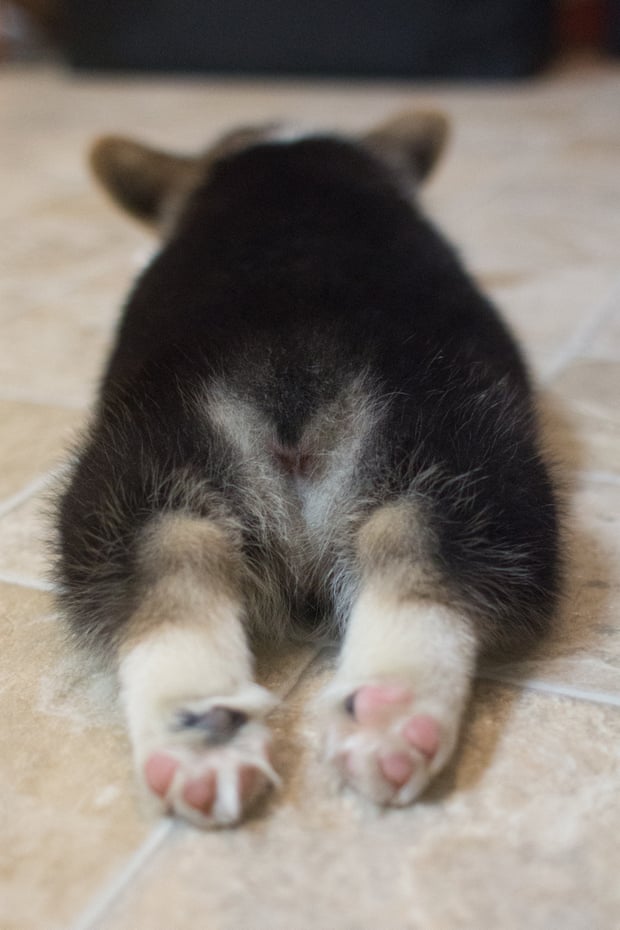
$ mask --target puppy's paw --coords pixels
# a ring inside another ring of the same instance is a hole
[[[214,697],[186,702],[167,713],[159,734],[150,738],[137,755],[138,775],[161,811],[176,814],[198,826],[206,828],[234,825],[241,820],[256,801],[269,787],[279,785],[279,778],[272,766],[270,758],[271,732],[259,717],[275,703],[268,693],[254,685],[249,696]]]
[[[328,714],[326,741],[326,756],[336,768],[342,780],[364,796],[381,805],[402,806],[410,804],[424,790],[431,779],[443,766],[452,752],[458,728],[458,716],[435,702],[417,698],[413,688],[398,681],[382,681],[350,687],[341,684],[327,692]]]

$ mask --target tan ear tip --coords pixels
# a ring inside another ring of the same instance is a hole
[[[134,167],[136,156],[140,147],[130,139],[116,135],[103,135],[94,139],[88,152],[88,159],[91,169],[96,176],[103,179],[107,177],[112,171],[116,170],[121,166],[126,169]]]
[[[429,111],[428,117],[430,125],[435,136],[438,148],[442,148],[446,145],[450,138],[452,129],[452,122],[448,115],[440,111]]]
[[[409,107],[398,112],[388,119],[377,126],[369,132],[368,137],[375,138],[385,136],[394,138],[427,140],[431,141],[438,147],[446,141],[450,132],[451,120],[444,112],[431,108],[427,109],[416,107]]]
[[[100,176],[106,173],[105,170],[118,147],[119,138],[110,135],[96,137],[91,144],[88,150],[87,157],[89,166],[95,175]]]
[[[451,130],[451,121],[447,114],[440,110],[432,109],[413,109],[404,112],[397,118],[404,128],[408,128],[421,137],[433,138],[437,144],[446,142]]]
[[[430,110],[426,112],[426,118],[429,124],[429,129],[433,130],[437,137],[443,141],[446,141],[450,134],[452,124],[451,120],[446,113],[438,110]]]

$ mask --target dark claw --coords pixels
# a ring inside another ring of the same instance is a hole
[[[177,716],[175,729],[194,728],[204,733],[208,743],[217,744],[227,742],[248,719],[247,715],[240,711],[222,706],[216,706],[203,713],[196,713],[189,711],[181,711]]]
[[[344,707],[347,713],[355,719],[355,697],[356,691],[348,695],[344,702]]]

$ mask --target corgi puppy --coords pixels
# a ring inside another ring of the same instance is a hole
[[[117,136],[101,139],[92,152],[93,172],[126,211],[160,231],[162,247],[138,280],[123,311],[92,419],[58,501],[56,575],[62,609],[77,640],[115,665],[139,780],[160,807],[205,828],[238,823],[266,788],[279,782],[270,754],[269,714],[276,698],[253,680],[253,646],[259,640],[276,643],[300,628],[341,639],[339,663],[323,698],[326,761],[350,787],[378,805],[410,805],[447,763],[455,748],[477,661],[484,652],[526,645],[545,633],[559,590],[558,498],[541,450],[530,381],[522,356],[506,327],[416,202],[415,190],[434,166],[446,140],[446,121],[439,113],[414,112],[397,117],[353,140],[330,135],[290,136],[271,126],[237,130],[199,157],[171,156]]]

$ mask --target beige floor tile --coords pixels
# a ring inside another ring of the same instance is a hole
[[[51,545],[53,538],[51,484],[39,493],[32,496],[0,518],[0,580],[9,580],[36,585],[46,584],[50,576],[51,554]]]
[[[170,926],[216,930],[281,930],[398,928],[402,930],[443,930],[461,927],[546,930],[557,926],[573,930],[614,927],[620,918],[620,895],[615,877],[620,821],[616,800],[620,775],[615,745],[620,735],[620,713],[615,709],[479,684],[457,761],[426,797],[410,810],[377,813],[356,798],[337,792],[318,758],[318,733],[315,721],[299,724],[302,711],[323,676],[313,676],[296,695],[280,724],[281,739],[287,741],[284,791],[253,820],[237,831],[204,834],[178,827],[167,847],[163,849],[99,923],[100,930]]]
[[[620,473],[620,362],[599,359],[577,358],[556,376],[551,384],[552,392],[556,399],[556,410],[560,415],[553,419],[550,440],[559,451],[563,461],[569,465],[583,470],[588,469]]]
[[[587,348],[587,356],[620,361],[620,287],[614,296],[613,303],[610,307],[610,314]]]
[[[51,406],[0,399],[0,446],[2,450],[0,473],[0,508],[5,500],[21,490],[30,482],[58,465],[64,459],[65,451],[76,431],[83,421],[83,416],[77,411]]]
[[[93,209],[89,221],[107,232],[107,240],[88,257],[82,259],[74,255],[70,244],[59,247],[55,233],[43,228],[36,249],[27,250],[16,259],[10,276],[5,276],[1,294],[3,339],[0,345],[0,396],[79,407],[90,404],[113,337],[114,330],[131,283],[153,250],[154,240],[142,233],[136,233],[130,223],[123,222],[107,204],[100,203],[101,216],[97,220],[97,208]],[[70,228],[73,221],[70,215],[63,215],[60,224]],[[83,233],[78,224],[72,235],[79,240]],[[127,236],[118,233],[126,228],[131,231]],[[36,216],[32,221],[38,227]]]
[[[445,165],[440,169],[436,185],[429,192],[429,201],[472,267],[481,275],[513,274],[518,275],[542,274],[578,265],[603,262],[612,268],[617,261],[615,242],[618,235],[620,196],[616,173],[618,143],[608,146],[604,158],[592,157],[592,162],[582,153],[568,155],[575,141],[580,142],[588,133],[588,121],[584,113],[576,113],[573,126],[565,117],[550,121],[543,131],[536,120],[546,117],[534,105],[527,121],[532,133],[542,136],[542,145],[529,139],[523,147],[515,143],[514,114],[509,108],[502,117],[499,105],[495,114],[487,113],[486,133],[497,135],[508,151],[497,151],[497,142],[478,155],[478,165],[474,164],[475,153],[467,153],[466,140],[456,144]],[[456,132],[469,135],[479,148],[484,146],[484,131],[477,125],[468,130],[456,123]]]
[[[145,835],[149,826],[137,809],[126,739],[115,712],[108,680],[66,650],[48,595],[0,584],[0,600],[3,679],[0,700],[3,723],[0,740],[0,774],[2,802],[2,852],[0,856],[0,925],[7,930],[51,930],[63,925],[122,864]]]
[[[12,399],[49,399],[51,403],[82,408],[91,401],[109,344],[110,335],[101,332],[100,326],[91,326],[86,323],[76,324],[69,320],[61,320],[47,309],[39,309],[9,320],[3,324],[3,339],[0,349],[0,379],[3,385],[3,394]]]
[[[506,190],[500,188],[476,211],[455,219],[449,226],[457,243],[471,266],[480,274],[492,274],[500,272],[525,275],[573,265],[602,261],[611,264],[616,260],[614,242],[618,235],[620,200],[610,206],[606,199],[608,191],[604,186],[597,193],[585,191],[579,203],[575,203],[571,179],[563,186],[531,192],[531,181],[525,177]],[[586,203],[589,212],[586,231],[582,225]],[[599,201],[598,205],[590,203],[592,199]]]
[[[603,311],[610,296],[620,289],[620,279],[617,266],[594,264],[567,267],[533,275],[505,280],[490,278],[487,286],[499,309],[521,342],[529,360],[540,375],[544,376],[557,360],[561,360],[565,352],[587,335],[593,315]]]
[[[77,244],[86,252],[83,224],[77,223],[70,210],[65,211],[56,206],[57,215],[53,225],[32,210],[28,214],[29,225],[37,230],[37,237],[13,241],[8,256],[4,256],[4,269],[0,264],[0,318],[3,322],[33,312],[47,311],[61,324],[66,316],[78,323],[85,321],[106,325],[116,318],[119,305],[136,270],[136,256],[152,240],[120,217],[106,204],[93,197],[88,221],[98,232],[97,244],[88,245],[88,254],[80,254]],[[64,235],[60,234],[64,222]]]

